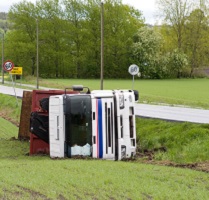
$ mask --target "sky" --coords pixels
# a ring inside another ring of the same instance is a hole
[[[156,11],[155,0],[123,0],[121,1],[125,4],[128,4],[140,10],[145,18],[145,22],[150,24],[154,24],[156,23],[155,12]],[[21,0],[0,0],[0,12],[8,12],[9,9],[12,4],[17,3],[23,1]],[[37,1],[35,0],[28,0],[26,1],[30,1],[34,3]]]

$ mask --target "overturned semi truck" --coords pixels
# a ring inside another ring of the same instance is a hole
[[[48,131],[38,131],[39,129],[34,129],[34,123],[31,123],[31,132],[49,143],[49,148],[50,157],[55,158],[59,158],[79,156],[87,156],[95,158],[114,160],[120,160],[134,156],[136,152],[136,130],[134,108],[135,101],[138,101],[138,92],[133,90],[96,90],[90,91],[88,88],[87,92],[83,92],[83,86],[78,85],[71,88],[78,93],[69,94],[65,93],[61,95],[53,95],[48,98]]]

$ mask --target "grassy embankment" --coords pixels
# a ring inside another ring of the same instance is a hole
[[[155,159],[160,160],[168,160],[180,163],[191,163],[204,161],[209,160],[209,148],[208,150],[209,142],[209,125],[207,124],[178,123],[162,121],[162,120],[141,119],[137,119],[136,123],[137,125],[137,133],[138,147],[141,152],[147,151],[147,150],[151,151],[155,149],[163,149],[167,151],[163,152],[155,152]],[[17,107],[15,98],[5,95],[0,94],[1,103],[0,106],[0,113],[4,113],[1,116],[5,117],[16,124],[18,124],[20,116],[20,112],[21,106]],[[19,105],[21,105],[21,100],[19,100]]]
[[[15,124],[17,124],[19,123],[20,115],[21,106],[22,102],[21,99],[18,99],[18,107],[17,104],[16,98],[11,96],[0,94],[0,117],[2,117],[11,121]]]
[[[196,124],[188,123],[168,122],[160,120],[142,119],[137,119],[137,140],[138,148],[143,152],[155,151],[153,160],[157,160],[164,161],[166,160],[171,161],[178,163],[193,163],[205,161],[209,161],[209,124]]]
[[[169,160],[181,163],[188,163],[209,160],[209,140],[208,125],[202,125],[187,123],[180,123],[166,122],[159,120],[149,120],[141,119],[137,121],[138,146],[141,151],[166,148],[166,152],[155,152],[155,159],[160,160]],[[209,105],[209,93],[205,91],[209,88],[209,79],[187,79],[181,80],[148,80],[142,81],[137,80],[135,83],[135,87],[139,90],[141,99],[143,99],[143,90],[147,91],[149,94],[154,93],[159,93],[163,96],[162,99],[171,95],[176,96],[172,99],[180,99],[179,102],[182,102],[189,97],[198,106],[203,105]],[[0,94],[1,103],[0,106],[0,113],[7,117],[12,119],[17,122],[19,121],[20,107],[16,108],[15,98],[6,96]],[[59,88],[63,88],[75,84],[83,83],[83,85],[87,85],[91,88],[95,89],[99,89],[99,80],[62,80],[42,79],[41,84],[52,88],[56,86]],[[131,81],[129,80],[121,81],[123,80],[115,81],[105,80],[105,89],[118,88],[127,88]],[[170,93],[165,92],[165,88],[170,88]],[[194,91],[190,89],[194,87]],[[197,90],[196,88],[202,88]],[[157,88],[159,92],[156,92]],[[21,105],[20,101],[18,105]]]
[[[18,128],[6,121],[0,118],[0,199],[77,199],[199,199],[204,200],[208,199],[209,193],[209,174],[192,170],[145,164],[138,162],[122,162],[94,160],[75,160],[69,159],[53,160],[46,156],[34,156],[30,157],[26,155],[29,150],[29,143],[11,139],[11,137],[17,137]]]
[[[138,90],[140,94],[140,103],[152,103],[156,104],[163,103],[173,105],[184,105],[194,107],[200,107],[209,109],[209,94],[208,90],[209,86],[209,79],[186,79],[164,80],[142,80],[135,78],[134,89]],[[69,87],[76,84],[81,84],[88,87],[92,90],[100,88],[100,80],[73,79],[40,79],[40,85],[42,86],[62,89],[66,87]],[[104,80],[104,89],[132,89],[132,79],[128,80]],[[22,83],[26,83],[36,85],[36,79],[30,77],[23,79]]]
[[[18,128],[0,118],[0,199],[45,199],[49,198],[56,199],[123,199],[208,199],[209,193],[209,175],[205,173],[191,170],[144,164],[141,163],[146,157],[133,162],[120,162],[89,160],[52,160],[48,157],[39,156],[31,157],[25,156],[29,151],[29,143],[15,140],[10,137],[17,137]],[[208,125],[202,125],[187,123],[181,123],[167,122],[159,120],[141,119],[137,119],[137,131],[138,147],[142,151],[150,151],[163,148],[165,152],[159,151],[154,154],[154,160],[171,161],[179,163],[194,163],[209,160],[209,129]],[[15,98],[9,97],[2,95],[0,98],[2,103],[0,109],[7,107],[9,113],[19,113],[18,109],[15,105]],[[7,102],[11,101],[11,105]]]

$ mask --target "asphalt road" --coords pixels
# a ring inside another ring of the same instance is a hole
[[[150,118],[154,118],[172,121],[188,122],[199,123],[209,124],[209,110],[180,107],[166,106],[153,105],[145,104],[136,104],[135,108],[135,112],[136,116]],[[0,85],[0,93],[16,96],[15,95],[19,98],[21,98],[23,94],[23,89],[10,87],[6,86]],[[46,88],[40,88],[43,89],[48,89]],[[1,99],[0,102],[1,104]]]
[[[23,89],[10,87],[6,86],[0,85],[0,93],[5,94],[7,94],[13,96],[17,96],[18,98],[22,98],[23,94]]]
[[[163,106],[156,105],[142,104],[136,104],[135,109],[136,115],[138,116],[150,118],[155,118],[167,120],[172,121],[188,122],[199,123],[209,124],[209,110],[199,109],[187,108],[183,107]]]

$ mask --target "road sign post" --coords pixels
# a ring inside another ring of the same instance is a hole
[[[22,67],[13,67],[13,68],[9,73],[13,75],[22,75],[22,70],[23,72]]]
[[[132,91],[134,88],[134,76],[140,73],[139,71],[139,67],[137,65],[133,64],[129,66],[128,71],[133,77],[132,86]]]
[[[4,71],[10,72],[14,67],[14,63],[10,60],[8,60],[4,62],[3,67]],[[15,89],[13,79],[12,74],[10,74],[10,78],[11,78],[14,91],[16,99],[17,105],[18,107],[18,101]]]
[[[13,68],[9,73],[9,74],[14,75],[15,75],[15,84],[16,82],[16,75],[20,75],[21,77],[21,79],[20,86],[22,82],[22,78],[23,68],[21,67],[13,67]]]
[[[5,61],[3,65],[4,71],[8,71],[7,72],[11,71],[14,67],[14,63],[12,61],[8,60],[6,61]]]

